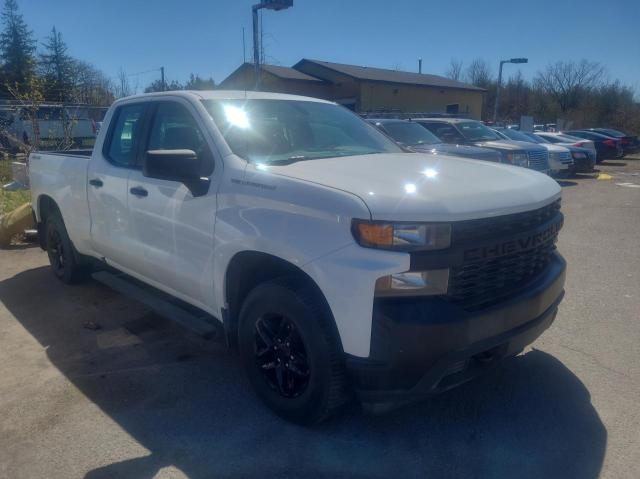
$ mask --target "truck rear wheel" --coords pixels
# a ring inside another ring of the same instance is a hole
[[[70,284],[79,282],[86,278],[87,268],[76,251],[68,235],[62,219],[58,213],[52,213],[46,221],[45,231],[46,249],[52,270],[56,277],[66,284]]]
[[[239,321],[239,348],[242,361],[251,383],[259,397],[277,414],[286,419],[299,424],[307,425],[320,422],[335,413],[349,398],[342,350],[329,314],[313,288],[296,278],[280,278],[259,285],[249,293],[241,309]]]

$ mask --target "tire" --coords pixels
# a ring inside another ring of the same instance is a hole
[[[45,233],[46,250],[48,255],[53,274],[65,284],[72,284],[80,282],[86,278],[88,272],[88,268],[73,246],[60,215],[56,212],[51,214],[46,220]]]
[[[344,357],[336,329],[327,307],[313,288],[299,278],[287,277],[268,281],[256,287],[249,293],[242,306],[239,319],[238,340],[240,357],[250,382],[259,397],[278,415],[292,422],[303,425],[316,424],[335,414],[350,398],[344,364]]]

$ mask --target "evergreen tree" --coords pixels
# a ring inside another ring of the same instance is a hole
[[[54,25],[49,38],[48,36],[44,44],[45,52],[40,55],[40,66],[45,86],[45,97],[51,101],[67,101],[71,100],[74,87],[74,59],[67,54],[67,44],[63,41],[61,33],[57,31]]]
[[[2,22],[2,32],[0,32],[0,57],[2,64],[3,87],[7,85],[12,88],[23,89],[28,87],[30,80],[35,75],[35,59],[34,55],[36,44],[32,34],[19,11],[16,0],[5,0],[3,9],[0,17]]]

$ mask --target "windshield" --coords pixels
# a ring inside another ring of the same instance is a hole
[[[616,130],[606,129],[598,129],[597,132],[600,133],[613,137],[621,138],[625,136],[625,134]]]
[[[568,135],[558,135],[554,137],[560,140],[560,142],[567,142],[571,143],[583,141],[585,140],[582,138],[572,136]]]
[[[547,140],[547,139],[533,133],[528,132],[524,134],[529,137],[533,142],[543,144],[550,144],[551,142]]]
[[[319,102],[269,99],[259,99],[243,100],[204,100],[203,104],[213,119],[232,151],[239,156],[249,161],[263,163],[288,163],[297,161],[346,156],[402,152],[401,148],[375,128],[344,108],[333,104]]]
[[[388,123],[383,123],[382,126],[393,139],[403,144],[411,146],[429,145],[441,143],[441,141],[435,135],[419,124],[411,122],[392,122]]]
[[[532,142],[540,143],[541,142],[529,136],[525,133],[512,129],[505,129],[499,131],[510,139],[515,141]]]
[[[457,124],[457,127],[466,139],[472,141],[490,141],[499,140],[503,139],[498,134],[479,122],[462,122]]]

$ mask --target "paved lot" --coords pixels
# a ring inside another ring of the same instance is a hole
[[[432,400],[379,417],[364,416],[355,408],[317,429],[302,429],[275,418],[253,397],[235,356],[213,341],[201,340],[96,283],[67,288],[55,280],[45,266],[47,257],[35,246],[0,252],[0,478],[199,477],[347,477],[636,478],[640,462],[640,187],[640,161],[640,157],[610,162],[599,169],[613,176],[608,181],[587,177],[564,182],[565,225],[559,246],[569,263],[567,294],[554,326],[531,348],[493,373]]]

